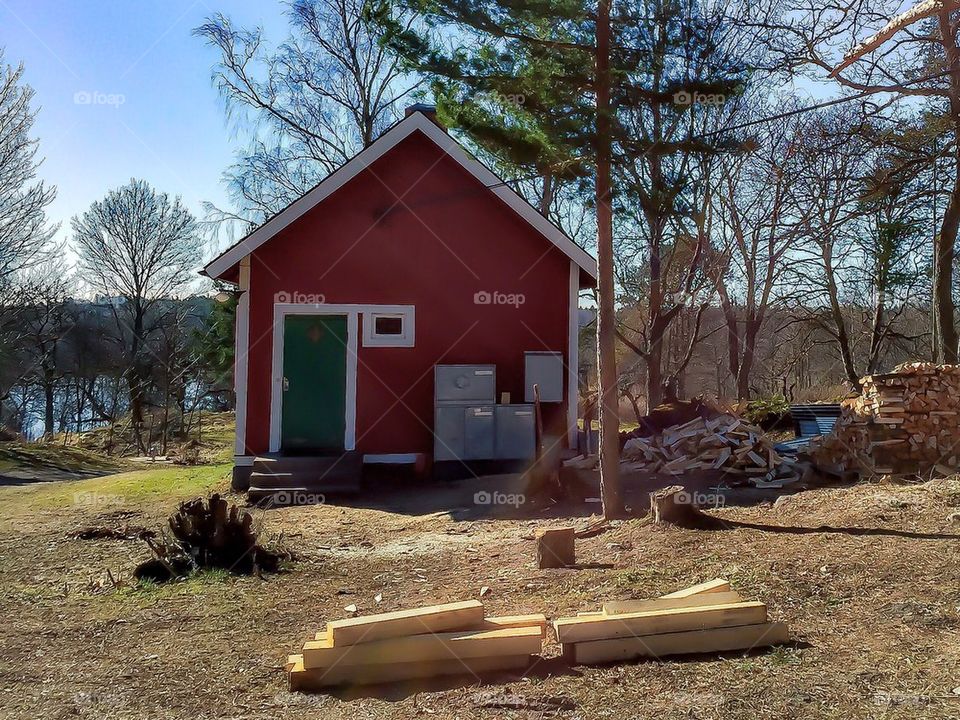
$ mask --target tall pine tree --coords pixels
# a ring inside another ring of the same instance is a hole
[[[402,0],[370,7],[371,19],[381,26],[385,41],[415,69],[430,80],[443,120],[507,162],[532,170],[545,181],[542,196],[549,198],[549,184],[556,178],[581,178],[592,187],[597,219],[598,291],[598,356],[601,436],[601,485],[605,516],[613,516],[623,511],[618,479],[619,429],[615,342],[614,211],[618,203],[638,200],[636,184],[646,184],[651,236],[662,235],[670,213],[677,211],[681,180],[664,171],[663,162],[637,166],[639,157],[662,158],[684,153],[707,154],[720,150],[709,143],[690,139],[694,125],[689,119],[699,100],[732,95],[742,79],[743,67],[733,59],[713,57],[719,54],[697,0],[654,0],[637,2],[601,0],[596,4],[582,0]],[[641,168],[630,183],[617,182],[625,162]],[[661,362],[658,347],[648,353],[648,364]],[[398,21],[412,13],[421,21],[412,25]]]

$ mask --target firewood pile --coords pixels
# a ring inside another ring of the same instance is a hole
[[[861,380],[862,392],[860,396],[844,401],[841,415],[832,434],[811,445],[810,454],[817,466],[830,471],[856,471],[866,475],[925,474],[934,471],[948,473],[956,470],[959,451],[960,434],[960,366],[925,363],[904,363],[890,373],[868,376]]]
[[[772,482],[781,477],[795,476],[793,461],[780,456],[762,430],[733,415],[725,414],[711,419],[696,418],[683,424],[668,427],[661,433],[648,437],[629,439],[621,452],[621,462],[626,464],[625,469],[634,469],[674,476],[678,476],[694,470],[718,470],[735,484],[762,484]]]

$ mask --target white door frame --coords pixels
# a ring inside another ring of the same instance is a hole
[[[349,451],[355,449],[356,425],[357,362],[357,349],[359,306],[352,305],[301,304],[293,303],[274,303],[274,325],[270,415],[270,452],[279,452],[281,444],[283,384],[283,356],[286,315],[322,315],[345,316],[347,321],[345,415],[344,448]]]
[[[412,324],[413,305],[274,303],[272,354],[272,373],[270,411],[270,432],[269,451],[273,453],[280,451],[282,424],[283,372],[283,359],[285,320],[286,315],[323,315],[346,316],[347,324],[345,415],[344,448],[348,451],[355,450],[356,438],[358,346],[360,315],[366,313],[410,313]]]

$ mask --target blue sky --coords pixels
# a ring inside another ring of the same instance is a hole
[[[280,0],[0,0],[0,44],[8,64],[24,63],[26,81],[36,90],[35,105],[41,108],[34,129],[44,161],[40,177],[58,187],[58,196],[50,211],[51,220],[62,223],[59,238],[68,238],[70,218],[84,211],[95,200],[134,177],[144,178],[160,190],[179,196],[199,218],[203,215],[201,203],[207,199],[222,207],[229,206],[220,178],[240,142],[230,130],[221,102],[211,82],[211,69],[218,55],[191,32],[217,11],[229,16],[236,27],[263,26],[270,45],[287,37],[285,6]],[[809,83],[800,82],[804,94],[823,95]]]
[[[263,25],[272,44],[286,36],[284,6],[276,0],[0,0],[0,42],[7,64],[24,63],[26,81],[36,90],[35,103],[40,109],[33,134],[40,139],[41,178],[58,187],[58,196],[49,213],[53,220],[62,223],[60,237],[68,237],[69,220],[111,189],[135,177],[142,177],[159,189],[180,197],[199,218],[203,200],[227,204],[220,177],[238,143],[227,124],[221,103],[211,81],[211,68],[218,55],[190,32],[216,11],[228,15],[240,27]]]

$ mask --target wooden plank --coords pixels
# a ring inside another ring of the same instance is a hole
[[[407,662],[414,663],[442,660],[450,661],[480,657],[538,654],[541,650],[543,630],[537,625],[525,627],[450,633],[433,633],[393,638],[347,646],[330,646],[327,641],[311,641],[304,644],[302,653],[304,667],[308,669],[344,665],[390,664]]]
[[[476,600],[465,601],[332,621],[327,623],[327,631],[334,646],[350,645],[401,636],[475,628],[481,626],[484,618],[484,609],[482,603]]]
[[[530,655],[502,656],[470,659],[459,661],[449,659],[424,663],[403,663],[349,666],[338,665],[331,668],[305,669],[300,655],[292,655],[287,665],[289,689],[293,691],[311,691],[333,686],[365,685],[444,676],[464,675],[472,677],[478,675],[507,671],[522,671],[530,665]]]
[[[760,602],[744,602],[724,605],[661,610],[599,617],[584,617],[560,618],[553,622],[558,641],[562,643],[579,642],[633,636],[638,636],[763,623],[767,621],[766,606]]]
[[[473,629],[493,630],[514,627],[526,627],[537,626],[541,628],[543,636],[545,635],[548,622],[546,616],[542,614],[528,614],[524,615],[502,616],[489,617],[485,618],[482,624]],[[319,631],[315,635],[316,641],[324,641],[329,639],[328,632],[324,629]],[[330,643],[327,647],[334,647]]]
[[[507,628],[517,628],[535,626],[541,628],[541,634],[545,635],[548,622],[545,614],[528,614],[523,615],[487,617],[483,624],[483,629],[492,630]]]
[[[720,592],[729,592],[731,589],[729,582],[720,578],[697,584],[681,590],[661,596],[661,599],[675,598],[679,598],[709,593]]]
[[[742,602],[742,598],[737,592],[732,591],[728,592],[713,592],[704,594],[670,598],[665,597],[661,598],[642,600],[612,601],[603,603],[603,614],[610,615],[687,607],[730,604]]]
[[[789,636],[785,623],[774,622],[750,625],[643,636],[639,637],[593,641],[572,644],[570,653],[574,662],[582,664],[617,662],[640,658],[658,658],[671,655],[719,652],[737,650],[744,650],[788,642]]]

